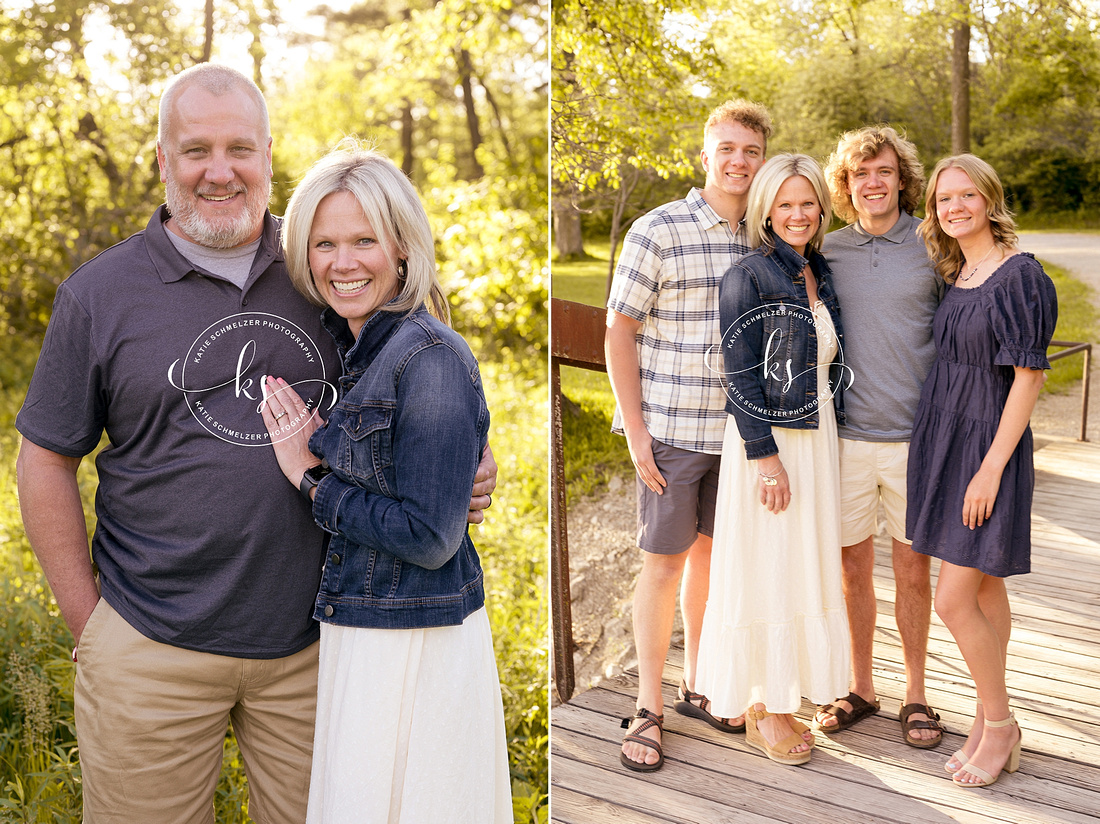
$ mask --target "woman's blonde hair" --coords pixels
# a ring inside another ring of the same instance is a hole
[[[986,214],[990,222],[994,243],[1003,250],[1013,249],[1017,242],[1016,225],[1013,214],[1008,208],[1003,188],[996,172],[990,164],[973,154],[962,154],[941,159],[936,165],[929,179],[926,193],[925,206],[926,214],[917,230],[918,235],[923,239],[936,271],[947,283],[954,283],[965,259],[957,240],[946,234],[940,225],[936,208],[936,190],[940,173],[949,168],[957,168],[963,171],[986,201]]]
[[[820,224],[807,245],[807,252],[820,249],[832,218],[831,200],[820,165],[809,155],[788,153],[778,155],[768,160],[757,173],[750,188],[745,221],[751,248],[764,247],[767,253],[774,251],[775,243],[768,226],[769,214],[780,189],[784,182],[793,177],[802,176],[809,181],[817,197],[822,212]]]
[[[396,248],[397,258],[389,261],[398,272],[400,290],[396,299],[378,308],[385,311],[410,313],[430,300],[429,310],[440,320],[449,323],[449,307],[437,274],[433,240],[426,212],[411,181],[390,159],[349,136],[310,168],[295,190],[287,208],[282,229],[282,242],[290,278],[296,289],[314,304],[324,307],[328,305],[314,283],[308,260],[309,238],[317,208],[324,198],[333,193],[348,192],[356,198],[373,230],[384,240],[383,249]]]

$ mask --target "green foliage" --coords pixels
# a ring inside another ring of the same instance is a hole
[[[24,350],[31,348],[9,338],[0,338],[0,361],[5,364],[0,386],[0,821],[78,821],[80,816],[79,769],[72,718],[72,666],[69,659],[72,641],[50,596],[24,534],[15,491],[15,459],[19,439],[12,425],[34,358]]]
[[[428,196],[438,241],[441,280],[449,287],[454,326],[469,339],[477,340],[482,356],[521,364],[529,358],[544,360],[547,335],[548,276],[545,210],[530,212],[506,208],[492,186],[484,183],[434,189]]]
[[[555,179],[565,186],[592,192],[602,180],[616,187],[626,166],[654,170],[663,176],[693,169],[698,140],[708,102],[692,92],[693,83],[707,79],[719,70],[709,42],[688,42],[691,18],[704,12],[705,4],[690,0],[676,0],[587,3],[580,0],[564,0],[554,5],[554,48],[551,61],[555,78],[552,106],[553,163]],[[683,14],[685,26],[677,30],[672,21]]]
[[[631,179],[615,171],[632,162],[653,174],[690,173],[706,103],[743,95],[770,106],[777,126],[769,151],[802,151],[824,160],[842,131],[884,121],[908,134],[928,167],[951,151],[951,37],[960,5],[932,0],[748,0],[738,3],[693,3],[615,4],[625,34],[604,36],[600,14],[589,20],[588,4],[564,2],[555,6],[555,88],[552,116],[554,174],[559,195],[586,213],[586,230],[614,233],[617,196],[630,198],[632,209],[647,210],[668,199],[662,192],[624,194]],[[1093,3],[994,0],[971,4],[971,149],[995,165],[1018,211],[1087,214],[1100,205],[1100,108],[1094,91],[1100,83],[1100,9]],[[655,45],[640,52],[639,66],[652,54],[667,55],[669,67],[648,84],[619,65],[613,55],[628,54],[636,30]],[[677,50],[689,47],[703,57],[689,66]]]
[[[581,250],[567,240],[581,215],[597,210],[611,215],[603,220],[614,243],[630,220],[649,209],[644,204],[663,190],[662,180],[690,175],[697,166],[699,135],[709,105],[703,83],[719,71],[710,40],[695,37],[695,18],[705,13],[706,4],[698,0],[631,0],[613,3],[590,3],[579,0],[563,0],[554,5],[553,93],[551,115],[555,218],[560,248],[569,255]]]
[[[991,162],[998,170],[1016,208],[1024,212],[1093,211],[1100,205],[1100,109],[1096,104],[1095,90],[1100,83],[1100,45],[1096,38],[1096,10],[1091,16],[1066,3],[1037,9],[1026,3],[1007,4],[988,34],[993,57],[983,71],[983,99],[975,108],[974,134],[977,152]]]
[[[94,86],[83,56],[86,48],[85,25],[97,4],[69,0],[50,4],[31,4],[20,13],[0,11],[0,42],[14,54],[0,62],[0,254],[0,333],[41,333],[57,284],[78,264],[142,227],[160,198],[154,151],[153,102],[145,82],[153,68],[147,59],[134,68],[132,89],[124,96]],[[137,4],[119,3],[105,9],[108,21],[135,44],[135,55],[150,47],[172,55],[182,51],[182,38],[171,27],[173,5],[163,2],[160,15],[138,10]]]
[[[499,466],[498,486],[484,524],[471,530],[486,572],[486,596],[504,700],[516,822],[545,821],[549,791],[548,754],[549,743],[548,648],[549,613],[547,592],[548,510],[547,438],[548,394],[546,363],[541,359],[518,369],[512,363],[482,362],[483,381],[491,414],[490,443]]]

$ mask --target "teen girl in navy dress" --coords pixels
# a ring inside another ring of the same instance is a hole
[[[907,534],[914,550],[941,559],[934,606],[956,641],[975,683],[978,699],[975,720],[965,746],[945,764],[955,783],[966,788],[995,783],[1001,770],[1015,772],[1019,761],[1021,734],[1009,707],[1004,670],[1012,618],[1003,577],[1030,571],[1030,514],[1034,481],[1032,436],[1028,423],[1049,365],[1046,354],[1058,317],[1054,285],[1033,256],[1018,250],[1014,223],[996,172],[980,158],[966,154],[942,159],[932,173],[926,196],[926,215],[919,229],[938,272],[950,285],[933,321],[937,357],[922,389],[910,444],[908,471]]]

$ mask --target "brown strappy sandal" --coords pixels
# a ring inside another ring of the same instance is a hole
[[[658,715],[644,708],[639,708],[635,715],[622,719],[621,728],[629,730],[631,723],[637,719],[644,719],[642,723],[624,737],[623,742],[631,742],[640,744],[656,751],[659,759],[653,764],[635,761],[627,757],[625,753],[620,752],[620,759],[623,765],[629,769],[640,772],[649,772],[659,770],[663,765],[664,761],[662,744],[640,734],[656,726],[663,738],[663,715]]]
[[[718,730],[729,733],[740,733],[745,731],[746,727],[744,722],[737,724],[731,723],[731,719],[713,716],[707,709],[712,702],[702,694],[693,692],[687,688],[686,681],[682,680],[679,690],[678,699],[674,707],[677,712],[683,715],[700,719]],[[699,701],[698,705],[692,702]]]

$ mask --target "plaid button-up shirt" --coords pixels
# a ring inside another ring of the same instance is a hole
[[[694,187],[684,199],[661,206],[639,219],[628,232],[617,264],[607,307],[643,323],[638,338],[643,417],[650,436],[663,443],[696,452],[720,454],[726,420],[724,383],[717,371],[721,366],[718,290],[724,272],[749,250],[744,224],[734,229],[703,200],[700,190]],[[621,412],[616,408],[612,431],[623,434]]]

